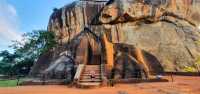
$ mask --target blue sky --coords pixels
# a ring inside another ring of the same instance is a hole
[[[10,50],[8,47],[11,43],[11,40],[20,40],[22,39],[21,35],[26,32],[31,32],[32,30],[45,29],[47,28],[48,21],[54,7],[55,8],[59,8],[76,0],[0,0],[0,51],[7,49]]]

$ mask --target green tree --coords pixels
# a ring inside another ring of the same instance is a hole
[[[24,40],[22,41],[13,41],[14,43],[9,47],[12,47],[14,49],[14,53],[12,54],[8,52],[10,51],[4,51],[0,52],[0,59],[1,57],[0,64],[0,74],[11,75],[15,75],[24,74],[22,75],[28,74],[28,73],[34,62],[38,59],[40,55],[44,54],[46,52],[50,51],[57,44],[55,38],[55,36],[53,32],[49,32],[45,30],[38,30],[28,33],[24,34]]]
[[[24,34],[24,40],[26,41],[15,41],[13,45],[10,47],[13,47],[15,50],[15,54],[17,54],[21,57],[18,60],[17,66],[16,64],[14,67],[16,69],[18,69],[17,72],[22,74],[24,73],[28,73],[28,72],[33,64],[40,56],[46,52],[50,51],[54,47],[55,47],[57,43],[56,42],[55,36],[54,32],[50,32],[45,30],[38,30],[28,33]]]
[[[38,31],[34,31],[29,33],[24,34],[24,39],[26,40],[22,42],[20,41],[15,41],[13,45],[10,47],[13,47],[14,48],[16,53],[23,57],[25,59],[30,58],[36,60],[37,60],[38,57],[44,53],[50,50],[57,44],[55,38],[55,36],[53,32],[49,32],[45,30],[36,30]]]
[[[8,52],[10,51],[7,50],[3,50],[5,51],[0,52],[0,57],[3,59],[0,61],[10,63],[15,63],[15,59],[20,56],[16,55],[18,54],[12,54]]]
[[[8,53],[10,52],[6,50],[5,50],[1,52],[0,53],[0,57],[2,58],[0,62],[0,74],[3,74],[8,75],[13,74],[14,71],[12,71],[12,66],[14,66],[15,62],[16,64],[15,59],[19,57],[15,54]]]

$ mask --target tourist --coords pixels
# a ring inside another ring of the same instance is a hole
[[[93,71],[90,71],[90,77],[93,82],[95,79],[95,71],[91,70]]]

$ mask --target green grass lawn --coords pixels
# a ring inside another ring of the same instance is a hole
[[[0,80],[0,87],[13,87],[17,86],[17,80]],[[21,82],[20,80],[19,83]]]

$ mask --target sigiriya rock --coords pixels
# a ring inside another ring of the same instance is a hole
[[[40,77],[45,74],[48,79],[64,79],[75,80],[80,84],[84,85],[85,83],[91,81],[87,78],[91,71],[96,72],[95,80],[96,84],[100,84],[110,78],[115,79],[141,78],[142,79],[151,78],[164,72],[184,72],[185,66],[194,66],[197,59],[200,55],[200,44],[197,43],[200,39],[200,0],[80,0],[74,2],[59,9],[55,9],[49,20],[48,31],[55,33],[58,44],[56,47],[42,55],[34,65],[30,73],[31,77]]]

